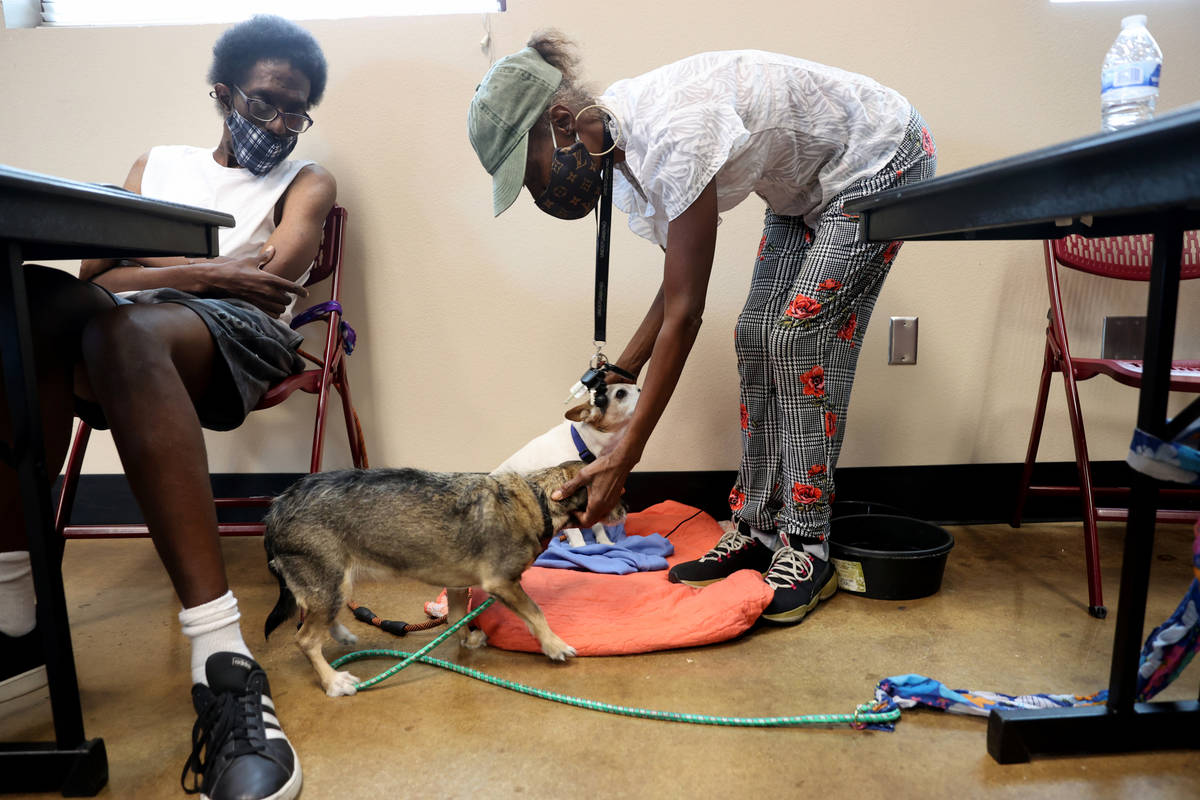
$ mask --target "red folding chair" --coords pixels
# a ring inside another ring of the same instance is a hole
[[[342,322],[340,291],[343,268],[343,248],[347,211],[335,204],[325,221],[322,242],[305,287],[330,279],[330,300],[313,308],[315,318],[326,321],[327,331],[322,357],[317,357],[300,349],[300,354],[315,366],[284,379],[270,388],[254,410],[262,410],[278,405],[298,390],[318,396],[309,470],[317,473],[321,468],[327,409],[331,387],[340,395],[353,464],[360,469],[368,466],[367,452],[361,426],[352,403],[345,358],[353,347],[353,334]],[[136,538],[149,536],[146,525],[69,525],[70,517],[91,428],[81,420],[69,452],[55,517],[55,530],[65,539],[99,538]],[[221,535],[262,535],[264,528],[263,523],[223,522],[217,527]],[[268,506],[273,498],[268,496],[215,498],[217,508]]]
[[[1059,265],[1094,275],[1128,281],[1149,281],[1153,235],[1140,235],[1093,239],[1073,235],[1043,243],[1050,303],[1044,360],[1030,439],[1012,524],[1019,527],[1028,495],[1058,496],[1073,495],[1082,496],[1086,563],[1089,591],[1089,613],[1096,618],[1105,618],[1099,564],[1097,530],[1097,520],[1126,520],[1128,507],[1096,507],[1096,494],[1128,497],[1129,487],[1093,487],[1077,383],[1103,374],[1127,386],[1140,387],[1143,363],[1139,360],[1076,357],[1070,353],[1058,273]],[[1030,485],[1045,415],[1052,373],[1063,375],[1079,480],[1078,486]],[[1200,361],[1172,361],[1170,391],[1200,393]],[[1181,279],[1200,278],[1200,236],[1196,230],[1185,233],[1181,271]],[[1159,509],[1158,522],[1189,522],[1200,517],[1200,512],[1176,509]],[[1161,489],[1163,498],[1200,497],[1200,489]]]

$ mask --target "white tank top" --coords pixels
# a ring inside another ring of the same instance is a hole
[[[223,167],[214,160],[212,149],[177,145],[155,147],[150,150],[142,177],[141,192],[144,196],[228,213],[235,218],[235,227],[218,229],[220,255],[235,257],[255,254],[262,248],[276,228],[274,211],[279,200],[300,170],[313,162],[309,160],[286,160],[263,176],[256,176],[247,169]],[[303,284],[311,273],[311,265],[295,282]],[[290,321],[294,299],[280,319]]]

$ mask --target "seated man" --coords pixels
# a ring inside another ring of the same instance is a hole
[[[61,467],[70,435],[73,411],[97,428],[110,428],[127,476],[182,606],[179,618],[192,647],[192,693],[199,733],[208,739],[203,759],[195,750],[187,760],[185,789],[214,798],[291,798],[300,790],[301,773],[296,755],[279,726],[266,677],[242,639],[237,602],[229,588],[220,549],[202,427],[225,430],[238,426],[272,383],[303,368],[297,349],[302,338],[285,324],[320,245],[324,221],[336,198],[334,177],[314,162],[284,160],[312,121],[306,112],[320,100],[326,83],[326,62],[312,35],[282,18],[261,16],[228,29],[216,43],[209,79],[224,120],[217,148],[155,147],[134,163],[124,188],[153,197],[232,213],[237,227],[219,231],[221,257],[83,261],[79,281],[61,271],[34,266],[26,268],[49,470]],[[0,701],[37,683],[42,662],[15,471],[0,466],[0,511],[9,522],[0,530]],[[0,439],[11,440],[6,409],[0,406]]]

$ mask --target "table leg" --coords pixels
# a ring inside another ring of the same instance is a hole
[[[993,710],[989,718],[988,753],[1000,763],[1025,762],[1035,755],[1108,753],[1200,747],[1200,702],[1162,703],[1135,703],[1137,681],[1153,547],[1158,491],[1157,481],[1135,472],[1126,532],[1107,706],[1029,711],[1015,709]],[[1166,213],[1155,234],[1147,312],[1147,329],[1137,423],[1144,431],[1161,436],[1165,430],[1169,382],[1178,300],[1184,224],[1180,219]]]
[[[46,474],[29,316],[20,248],[13,242],[0,241],[3,275],[0,279],[0,338],[5,386],[13,432],[12,452],[17,473],[37,599],[37,625],[42,637],[56,739],[53,746],[42,743],[0,744],[0,791],[60,791],[69,796],[94,796],[107,782],[107,762],[102,739],[85,740],[61,569],[59,545],[54,542],[50,516],[49,485]]]

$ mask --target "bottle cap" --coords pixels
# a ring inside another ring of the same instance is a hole
[[[1140,14],[1124,17],[1121,21],[1121,27],[1124,28],[1134,25],[1145,27],[1147,20],[1147,15]]]

